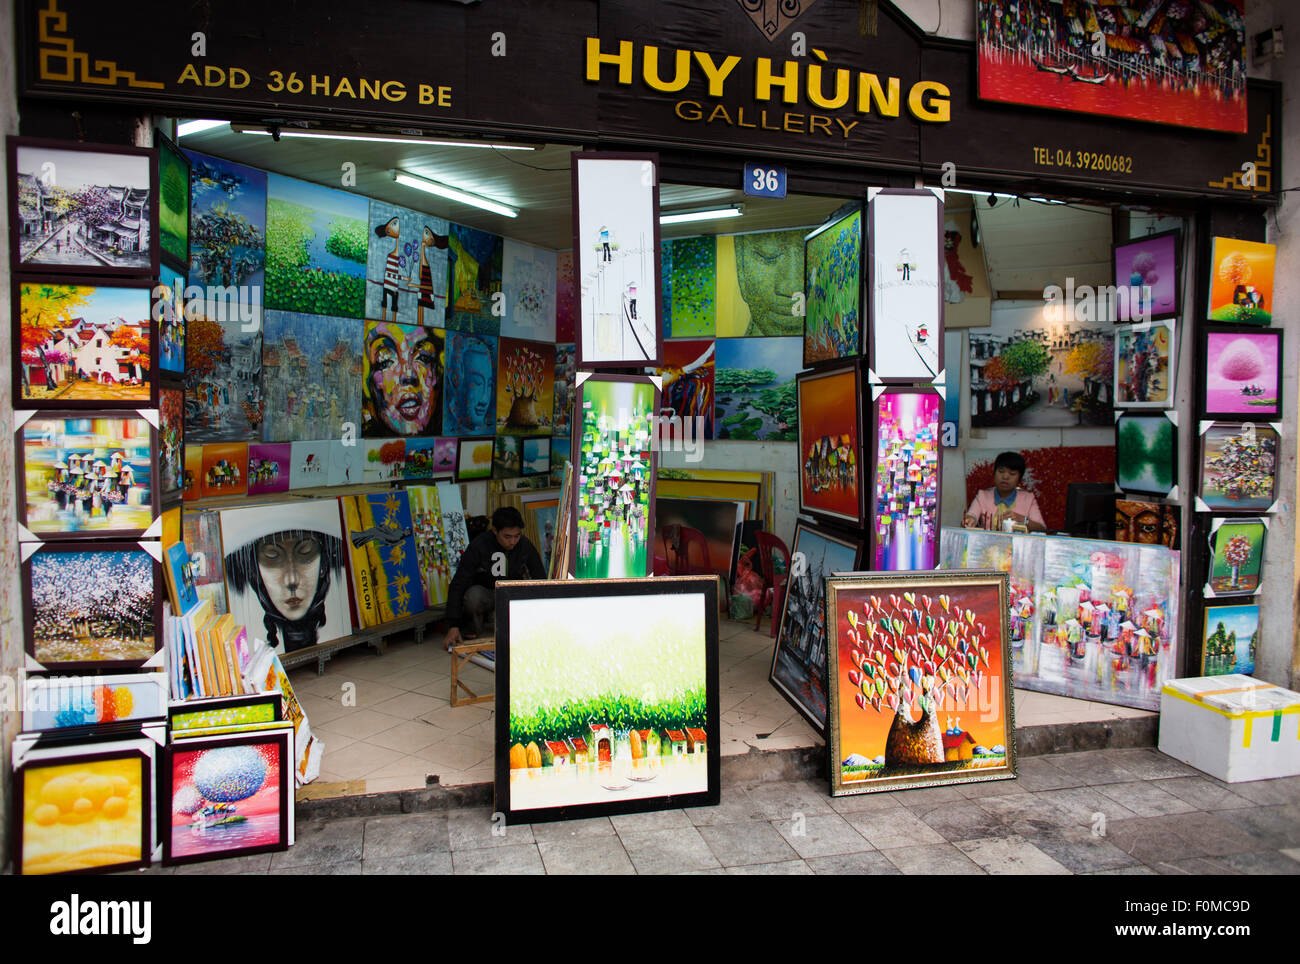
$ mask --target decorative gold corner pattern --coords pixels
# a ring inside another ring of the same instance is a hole
[[[1242,181],[1242,171],[1238,170],[1219,181],[1208,182],[1208,186],[1212,188],[1240,190],[1255,193],[1268,193],[1271,189],[1271,165],[1272,161],[1271,128],[1271,115],[1266,118],[1265,127],[1256,149],[1255,185],[1245,186]]]
[[[163,82],[137,80],[135,72],[120,69],[114,61],[94,59],[92,68],[90,55],[75,50],[75,42],[67,33],[67,14],[58,10],[58,0],[48,0],[47,8],[38,12],[38,75],[40,80],[67,83],[85,83],[106,86],[118,86],[122,84],[133,88],[159,90],[166,89]]]

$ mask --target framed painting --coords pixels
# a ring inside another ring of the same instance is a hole
[[[84,673],[99,670],[118,672],[139,669],[162,648],[157,629],[162,623],[162,602],[165,597],[159,543],[105,541],[92,543],[41,543],[33,546],[22,563],[26,653],[46,671],[60,673]]]
[[[1202,677],[1235,674],[1253,675],[1260,638],[1260,605],[1254,602],[1224,605],[1208,605],[1204,606],[1201,672]]]
[[[446,289],[450,224],[444,219],[372,198],[369,204],[366,265],[365,318],[417,327],[444,328],[446,313]]]
[[[843,366],[798,374],[796,381],[798,416],[798,446],[800,486],[799,511],[833,522],[846,522],[855,527],[864,524],[864,491],[862,461],[862,426],[861,373],[859,365],[853,362]]]
[[[413,437],[438,434],[442,421],[445,353],[445,332],[435,328],[400,325],[395,323],[366,321],[365,325],[362,392],[362,435],[367,438],[384,437]]]
[[[819,363],[836,361],[861,355],[863,344],[862,304],[863,257],[862,209],[858,207],[809,233],[805,239],[805,304],[803,362],[805,367]]]
[[[18,414],[16,437],[16,474],[19,480],[17,516],[28,532],[19,534],[24,539],[132,538],[144,535],[153,525],[162,505],[158,491],[158,434],[152,423],[158,418],[155,411],[94,415],[87,412],[46,412]]]
[[[720,773],[718,690],[717,581],[712,575],[667,578],[505,582],[498,584],[496,625],[500,646],[496,665],[496,732],[495,805],[508,824],[537,822],[718,804]]]
[[[526,437],[521,439],[520,474],[525,477],[549,474],[551,466],[551,453],[552,439],[548,437]]]
[[[907,189],[873,188],[868,190],[867,218],[869,311],[868,341],[869,381],[888,384],[933,382],[944,369],[944,193],[938,188]]]
[[[872,569],[884,571],[933,569],[938,562],[940,486],[942,474],[942,452],[940,441],[943,412],[943,397],[932,388],[889,387],[873,386],[871,437],[875,438],[872,504]]]
[[[254,293],[241,286],[230,299],[208,298],[200,305],[186,306],[192,315],[186,322],[187,334],[185,379],[187,443],[206,445],[210,443],[259,441],[263,438],[263,421],[268,407],[262,394],[263,345],[263,312],[260,304],[252,300]]]
[[[89,274],[104,278],[157,278],[159,265],[158,216],[154,187],[158,182],[158,160],[156,152],[143,148],[8,136],[7,140],[11,269],[16,272],[35,271],[59,275]]]
[[[12,287],[13,344],[12,369],[15,408],[78,408],[97,409],[155,407],[157,403],[156,355],[157,347],[153,281],[123,281],[110,284],[64,283],[33,279],[16,279]]]
[[[267,176],[265,308],[362,319],[364,313],[368,248],[369,201],[364,197],[311,182],[272,173]]]
[[[824,735],[826,730],[828,698],[827,691],[826,576],[859,570],[867,540],[850,538],[829,529],[797,520],[792,552],[805,560],[804,566],[788,579],[769,677],[771,684],[816,729]]]
[[[1164,409],[1173,407],[1176,378],[1177,345],[1175,321],[1170,319],[1117,328],[1115,332],[1114,407],[1129,409]]]
[[[795,380],[799,370],[799,338],[745,338],[718,338],[714,343],[715,347],[713,439],[766,441],[794,441],[797,437],[797,418]]]
[[[358,319],[272,310],[264,312],[260,352],[262,376],[261,400],[263,417],[260,434],[252,440],[279,443],[337,438],[346,422],[361,426],[363,438],[367,433],[368,424],[363,416],[364,374],[363,324]]]
[[[164,750],[159,775],[159,797],[165,807],[162,823],[162,861],[168,865],[286,850],[293,841],[294,732],[291,723],[278,730],[263,730],[245,735],[195,738],[173,743]]]
[[[1207,421],[1200,422],[1201,449],[1199,488],[1195,507],[1197,511],[1215,511],[1269,513],[1275,511],[1279,449],[1282,423],[1266,424]]]
[[[494,436],[487,436],[475,438],[458,438],[456,481],[461,482],[492,478],[494,453]]]
[[[1209,539],[1211,554],[1209,580],[1204,592],[1206,597],[1253,595],[1260,590],[1263,554],[1270,521],[1264,518],[1218,518],[1212,518]]]
[[[1271,244],[1215,236],[1212,241],[1208,310],[1210,322],[1269,326],[1272,322],[1274,277],[1277,247]]]
[[[955,572],[833,575],[826,580],[828,631],[834,637],[827,640],[829,692],[828,733],[832,796],[933,785],[1009,779],[1016,775],[1013,703],[1007,629],[1008,575],[1003,572],[972,570]]]
[[[1122,492],[1148,494],[1161,498],[1176,499],[1178,472],[1178,429],[1175,420],[1176,413],[1131,414],[1117,411],[1115,418],[1117,483]]]
[[[153,316],[157,324],[158,344],[158,369],[164,378],[182,381],[185,368],[185,275],[163,264],[160,268],[160,278],[153,290]]]
[[[157,672],[100,676],[27,676],[24,682],[22,732],[57,731],[60,736],[88,735],[92,732],[111,732],[116,729],[132,729],[144,722],[166,720],[168,711],[168,679],[166,674]]]
[[[101,742],[32,748],[14,758],[14,788],[21,812],[14,817],[14,865],[22,875],[103,873],[141,868],[150,864],[153,848],[155,761],[159,749],[152,739],[139,738]]]
[[[1207,419],[1274,421],[1282,417],[1283,330],[1279,328],[1246,329],[1220,326],[1202,326],[1201,333],[1206,376],[1201,388],[1201,413]]]
[[[575,494],[571,519],[572,573],[578,579],[647,576],[653,571],[653,553],[649,544],[655,530],[655,485],[658,446],[654,444],[653,413],[658,410],[661,396],[658,381],[653,376],[591,375],[580,372],[575,419]]]
[[[199,286],[245,286],[260,306],[265,279],[265,256],[267,232],[267,171],[185,149],[191,165],[190,194],[191,225],[189,283]]]
[[[498,379],[496,389],[496,418],[495,431],[500,435],[549,436],[553,429],[556,350],[554,345],[503,337],[499,339]]]
[[[1120,323],[1149,321],[1176,316],[1179,310],[1178,299],[1181,289],[1181,255],[1182,233],[1175,230],[1119,243],[1112,247],[1113,280],[1116,287],[1116,321]]]
[[[662,360],[661,252],[660,248],[658,155],[575,151],[572,156],[572,180],[575,268],[579,289],[579,326],[577,334],[577,366],[582,369],[658,366]]]
[[[154,140],[158,150],[158,241],[162,260],[178,271],[185,272],[189,270],[190,201],[191,164],[186,156],[174,142],[159,131],[154,130]]]
[[[159,445],[159,498],[161,504],[167,505],[182,500],[184,486],[183,469],[183,436],[184,394],[183,389],[165,386],[160,388],[159,395],[158,441]]]

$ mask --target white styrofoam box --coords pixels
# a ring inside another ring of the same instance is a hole
[[[1244,675],[1232,675],[1168,680],[1162,688],[1158,746],[1160,751],[1224,781],[1231,783],[1300,775],[1300,694]]]

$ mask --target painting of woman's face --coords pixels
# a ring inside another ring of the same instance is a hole
[[[320,574],[321,543],[310,533],[293,535],[282,531],[259,540],[256,551],[258,568],[268,597],[285,620],[295,621],[303,618],[307,613],[315,596]]]
[[[434,329],[385,323],[369,323],[367,327],[365,350],[367,395],[380,432],[406,436],[418,436],[436,431],[434,416],[440,409],[441,381],[441,346],[438,334]]]

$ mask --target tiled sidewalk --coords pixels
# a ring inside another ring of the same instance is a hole
[[[506,828],[495,834],[489,809],[468,809],[390,816],[299,821],[296,845],[284,853],[185,866],[175,873],[332,874],[633,874],[725,873],[840,874],[1300,874],[1300,778],[1227,785],[1149,749],[1113,749],[1022,759],[1019,780],[828,798],[824,781],[765,782],[723,789],[720,806]]]

